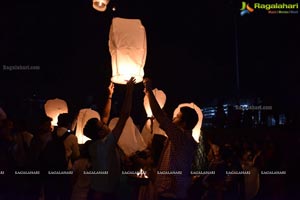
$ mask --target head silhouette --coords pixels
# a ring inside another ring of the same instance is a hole
[[[58,118],[58,123],[57,121],[58,126],[68,128],[71,126],[72,122],[72,118],[70,114],[66,113],[63,113],[59,115]]]
[[[186,130],[192,130],[196,125],[199,119],[198,116],[197,112],[194,109],[187,106],[184,106],[180,108],[180,112],[177,115],[173,120],[173,122],[177,124],[179,126]]]
[[[100,139],[104,137],[109,133],[110,133],[110,129],[101,121],[96,118],[92,118],[88,120],[83,130],[83,134],[88,137],[92,139],[93,140]]]

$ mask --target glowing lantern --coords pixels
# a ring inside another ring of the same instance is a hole
[[[165,104],[166,100],[166,96],[164,92],[161,90],[159,90],[156,88],[152,90],[154,95],[158,102],[161,108],[163,108]],[[144,107],[147,114],[147,117],[153,117],[153,116],[149,102],[149,100],[145,95],[144,100]]]
[[[98,118],[96,119],[100,120],[100,116],[98,112],[89,108],[85,108],[80,110],[78,115],[77,117],[76,130],[75,135],[76,135],[78,139],[78,143],[80,144],[84,144],[87,140],[90,140],[90,138],[89,138],[84,135],[83,134],[83,130],[88,120],[92,118]]]
[[[179,112],[181,107],[186,106],[192,108],[197,112],[198,116],[198,122],[195,127],[194,127],[192,131],[193,131],[193,138],[199,143],[200,134],[201,130],[202,124],[203,115],[201,110],[198,106],[193,103],[182,103],[184,104],[180,104],[174,111],[173,116],[174,118],[178,113]]]
[[[93,8],[97,10],[98,11],[103,12],[105,11],[110,0],[93,0]]]
[[[129,117],[127,121],[120,137],[118,141],[118,144],[120,147],[124,152],[126,156],[131,156],[137,151],[142,151],[146,149],[147,147],[138,129],[135,125],[131,117]],[[118,118],[112,118],[109,124],[109,128],[112,130],[116,125],[118,121]]]
[[[52,118],[51,124],[53,125],[51,126],[57,126],[58,116],[63,113],[68,113],[68,107],[66,101],[58,98],[54,98],[56,99],[51,99],[47,100],[45,104],[44,103],[44,108],[47,116]]]
[[[142,130],[141,134],[147,146],[151,145],[154,134],[162,135],[166,137],[167,137],[166,133],[161,129],[159,128],[159,124],[156,119],[153,118],[153,116],[149,102],[149,100],[145,95],[144,100],[144,107],[148,118]],[[163,108],[165,104],[166,100],[166,96],[164,92],[156,88],[152,90],[154,95],[158,102],[161,108]]]
[[[137,83],[142,82],[144,74],[144,66],[146,58],[147,51],[146,34],[144,27],[139,19],[126,19],[116,17],[118,18],[113,18],[112,23],[110,28],[109,39],[109,49],[111,56],[112,72],[112,76],[111,81],[115,83],[121,84],[125,84],[131,77],[135,77]]]
[[[153,118],[153,119],[150,118],[149,120],[148,118],[142,130],[141,135],[143,138],[143,139],[147,146],[149,146],[151,145],[154,134],[161,135],[168,137],[164,131],[159,127],[159,124],[156,119]]]

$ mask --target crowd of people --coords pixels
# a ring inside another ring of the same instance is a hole
[[[21,121],[15,121],[2,114],[0,124],[0,199],[26,199],[38,200],[42,199],[87,200],[115,200],[119,199],[142,200],[163,200],[226,199],[283,199],[287,197],[285,188],[287,171],[290,166],[285,165],[284,157],[286,152],[282,150],[282,146],[277,145],[278,140],[269,134],[260,135],[259,139],[252,136],[237,136],[222,134],[222,129],[214,129],[210,131],[202,130],[199,144],[195,141],[192,135],[192,130],[199,120],[196,111],[189,107],[181,107],[179,112],[172,120],[160,106],[152,91],[151,81],[144,78],[144,92],[149,101],[152,112],[160,127],[166,134],[166,136],[153,137],[152,142],[144,151],[138,151],[133,155],[127,156],[118,144],[118,140],[122,136],[124,127],[130,115],[132,104],[132,96],[136,80],[132,77],[127,83],[125,96],[117,123],[113,129],[108,126],[114,90],[113,82],[108,86],[108,97],[100,119],[94,118],[89,119],[84,127],[83,134],[91,139],[83,144],[78,144],[78,140],[74,133],[74,122],[77,118],[67,113],[59,114],[57,127],[53,127],[51,123],[52,119],[45,114],[39,117],[38,122],[31,133]],[[53,155],[59,148],[50,148],[50,144],[54,141],[61,141],[65,150],[61,154],[66,162],[65,166],[56,166],[59,156]],[[142,177],[134,176],[122,173],[126,171],[135,171],[143,168],[145,171]],[[278,173],[278,175],[262,174],[262,172],[269,173]]]

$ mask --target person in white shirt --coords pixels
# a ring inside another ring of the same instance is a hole
[[[79,158],[80,154],[79,148],[78,141],[77,137],[73,134],[71,133],[64,141],[65,148],[66,152],[66,158],[69,162],[68,163],[68,170],[72,170],[72,161],[77,160],[75,159]],[[57,136],[61,137],[62,136],[67,132],[70,132],[70,130],[73,120],[70,114],[66,113],[65,113],[58,115],[58,123],[57,132]]]

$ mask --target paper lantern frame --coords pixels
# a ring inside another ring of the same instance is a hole
[[[118,146],[122,149],[126,156],[130,157],[136,153],[136,151],[141,151],[146,150],[147,146],[139,130],[134,123],[132,118],[130,117],[129,117],[126,122],[121,135],[118,141]],[[110,120],[109,127],[112,131],[113,130],[117,123],[119,119],[120,118],[116,117]]]
[[[143,82],[144,72],[144,67],[146,59],[147,49],[147,45],[145,28],[142,24],[140,19],[130,19],[115,17],[112,21],[109,34],[109,49],[111,56],[112,74],[111,81],[118,84],[126,84],[131,77],[135,77],[137,83]]]

